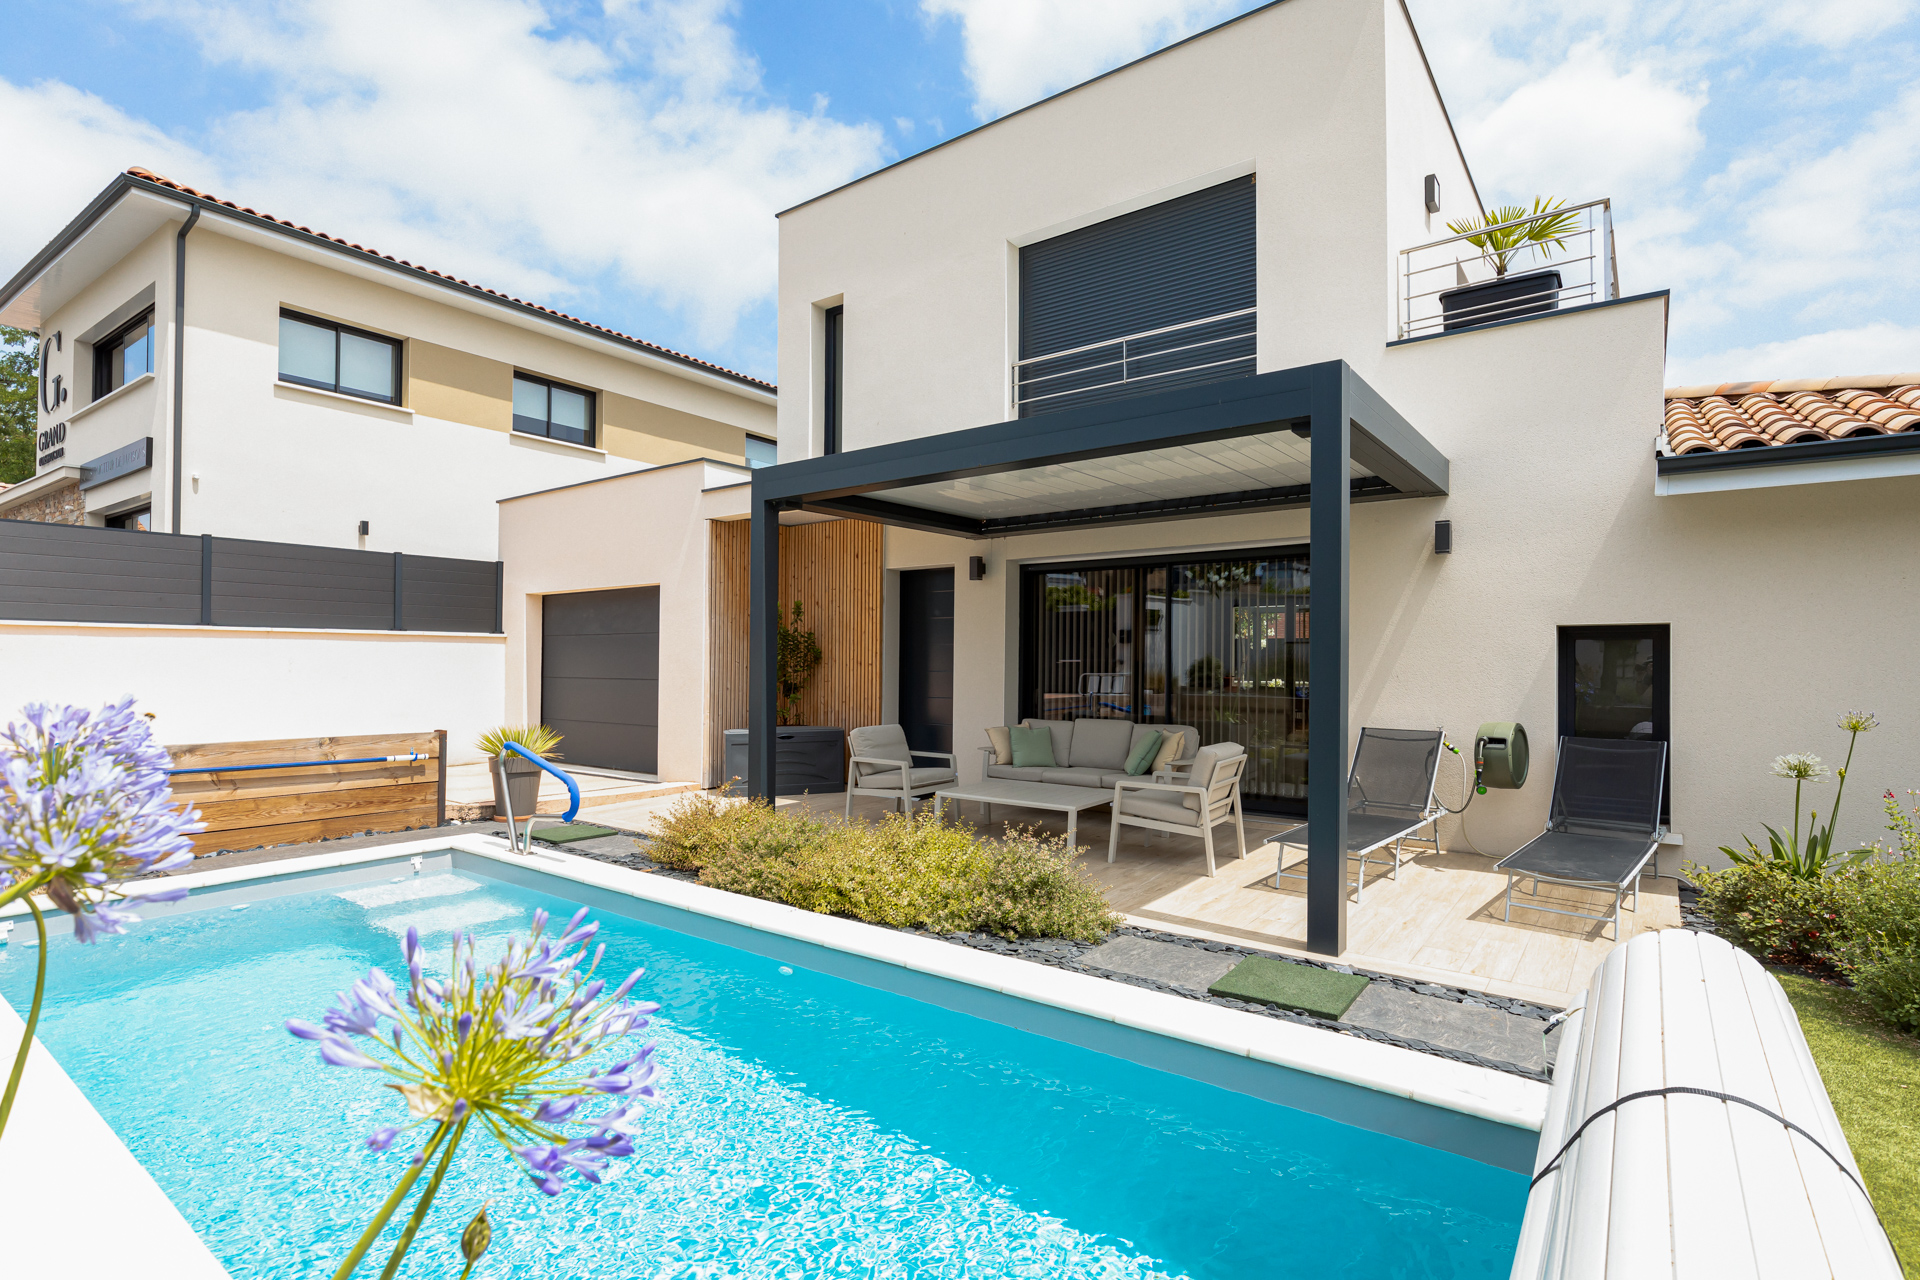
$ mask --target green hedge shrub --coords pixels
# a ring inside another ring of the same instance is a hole
[[[1840,921],[1833,892],[1843,872],[1817,880],[1800,879],[1776,864],[1760,862],[1715,871],[1691,866],[1689,873],[1700,893],[1698,907],[1711,920],[1722,937],[1774,964],[1830,965],[1832,943]]]
[[[920,927],[936,932],[985,931],[1009,938],[1046,936],[1098,941],[1119,923],[1098,887],[1082,871],[1061,839],[1017,831],[998,842],[979,839],[969,828],[924,812],[857,824],[795,811],[779,812],[764,801],[724,802],[706,795],[688,795],[667,814],[650,853],[662,865],[697,873],[702,884],[802,908],[897,927]]]

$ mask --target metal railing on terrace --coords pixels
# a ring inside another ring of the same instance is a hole
[[[1011,370],[1013,400],[1019,417],[1183,386],[1194,385],[1253,374],[1258,310],[1250,307],[1016,361]]]
[[[1402,339],[1465,329],[1620,296],[1609,199],[1577,205],[1561,206],[1401,251],[1398,329]]]

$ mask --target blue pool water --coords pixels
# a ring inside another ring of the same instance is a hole
[[[456,1276],[459,1227],[487,1202],[495,1241],[475,1277],[655,1278],[1186,1277],[1498,1277],[1508,1273],[1526,1190],[1520,1175],[1049,1039],[637,921],[598,912],[610,971],[647,966],[639,993],[665,1006],[654,1026],[666,1093],[615,1181],[546,1199],[483,1140],[466,1146],[403,1274]],[[286,1016],[316,1019],[336,991],[373,964],[399,977],[398,938],[411,923],[439,950],[455,928],[473,929],[488,956],[540,906],[565,919],[575,903],[460,870],[346,884],[164,916],[91,948],[53,938],[43,1040],[237,1279],[327,1275],[403,1168],[403,1152],[367,1153],[359,1141],[375,1124],[401,1120],[401,1103],[373,1074],[327,1067],[280,1028]],[[35,952],[17,943],[0,951],[0,994],[24,1010]]]

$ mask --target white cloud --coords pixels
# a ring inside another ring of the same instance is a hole
[[[1827,378],[1845,375],[1920,373],[1920,326],[1907,326],[1888,321],[1879,321],[1862,326],[1801,335],[1790,339],[1673,359],[1668,363],[1667,384],[1683,386],[1794,378]]]
[[[931,19],[952,18],[961,23],[966,72],[974,94],[974,112],[980,120],[989,120],[1097,75],[1216,23],[1247,7],[1232,0],[921,0],[922,11]]]
[[[878,165],[885,157],[882,130],[768,102],[760,91],[760,68],[733,37],[726,0],[609,2],[604,40],[555,35],[549,12],[534,0],[427,0],[402,6],[378,0],[288,0],[270,8],[239,0],[144,7],[143,17],[175,23],[202,40],[206,58],[267,75],[273,87],[266,104],[212,121],[197,151],[100,105],[67,129],[57,168],[89,194],[130,161],[240,202],[496,287],[594,314],[593,282],[603,281],[684,316],[696,340],[708,349],[728,342],[743,314],[770,299],[776,278],[776,211]],[[4,90],[41,116],[60,114],[75,91],[53,84]],[[78,200],[55,198],[43,185],[32,204],[71,217]]]

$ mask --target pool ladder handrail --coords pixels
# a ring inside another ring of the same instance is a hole
[[[581,805],[581,794],[575,779],[517,743],[505,742],[501,752],[493,759],[493,768],[500,785],[500,794],[507,802],[507,819],[510,850],[530,855],[532,826],[535,813],[527,814],[524,840],[515,828],[516,819],[512,809],[511,797],[503,767],[509,752],[522,756],[562,781],[570,795],[570,805],[562,817],[562,824],[572,823]],[[534,808],[537,812],[537,798]]]

